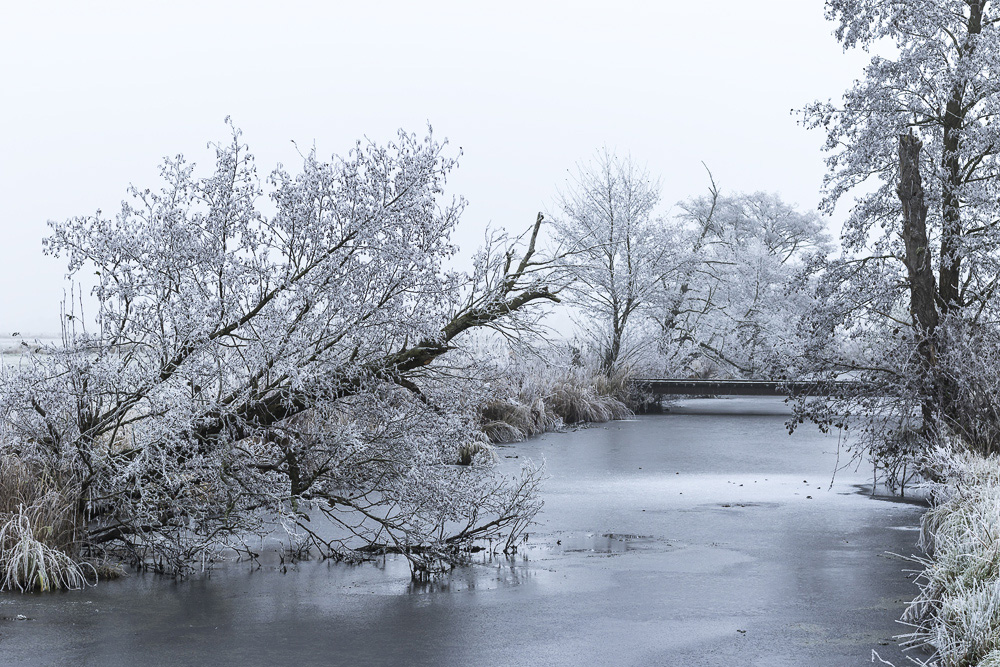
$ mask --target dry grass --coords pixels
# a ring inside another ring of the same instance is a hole
[[[488,441],[473,440],[459,447],[458,465],[471,465],[477,460],[484,460],[488,462],[495,462],[497,457],[493,448]]]
[[[521,441],[534,435],[559,428],[562,422],[541,397],[534,395],[529,391],[522,391],[516,396],[508,399],[493,401],[484,406],[481,412],[484,423],[483,429],[490,441],[496,443],[505,443]]]
[[[632,412],[625,403],[611,395],[599,393],[596,386],[578,381],[574,379],[559,381],[546,398],[546,405],[567,424],[594,422],[605,422],[630,416]]]
[[[0,590],[17,590],[24,592],[36,589],[43,591],[83,588],[87,583],[86,569],[88,565],[84,563],[77,563],[64,552],[46,543],[53,533],[53,526],[46,525],[43,517],[51,513],[50,500],[42,499],[39,503],[26,507],[22,505],[0,525]],[[97,571],[90,568],[95,576]]]
[[[540,433],[558,429],[564,424],[574,424],[590,422],[604,422],[629,417],[632,413],[624,399],[629,393],[626,375],[610,378],[580,369],[561,370],[537,369],[532,373],[522,378],[509,393],[509,397],[492,401],[482,408],[483,429],[492,443],[516,442]]]
[[[54,478],[12,456],[0,457],[0,590],[28,591],[38,589],[45,591],[63,588],[81,588],[87,584],[87,572],[97,575],[93,568],[74,559],[78,549],[81,524],[72,495],[66,491],[73,485],[56,482]]]

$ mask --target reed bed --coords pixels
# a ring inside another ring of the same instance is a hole
[[[517,442],[537,434],[558,429],[568,425],[591,422],[603,422],[626,418],[634,414],[623,398],[627,396],[628,385],[626,376],[611,378],[577,368],[567,370],[539,369],[516,380],[502,398],[491,401],[481,408],[483,430],[492,443]]]

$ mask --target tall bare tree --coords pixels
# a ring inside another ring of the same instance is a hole
[[[557,236],[566,254],[565,262],[575,280],[570,290],[573,302],[583,314],[583,326],[599,347],[602,372],[611,373],[623,363],[635,349],[635,341],[630,338],[639,318],[636,314],[649,306],[651,297],[668,275],[676,272],[675,243],[665,222],[656,212],[660,197],[660,183],[630,156],[620,157],[605,148],[597,152],[592,161],[578,166],[575,175],[561,196],[561,215],[554,224]]]

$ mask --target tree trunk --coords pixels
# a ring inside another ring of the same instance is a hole
[[[935,278],[933,271],[926,224],[927,212],[919,166],[919,159],[922,143],[911,134],[899,136],[899,153],[900,181],[897,187],[897,192],[903,208],[903,221],[902,236],[905,246],[905,262],[908,273],[910,296],[910,312],[917,341],[917,348],[921,364],[924,397],[922,407],[924,431],[931,425],[937,403],[936,360],[935,332],[939,318],[936,301]]]
[[[962,123],[962,100],[961,91],[957,86],[947,103],[944,121],[942,165],[945,178],[942,183],[942,224],[940,266],[940,279],[938,293],[942,313],[948,313],[960,306],[960,292],[959,287],[961,267],[961,260],[959,247],[962,233],[960,206],[958,189],[961,184],[961,173],[959,155],[959,139]]]
[[[942,186],[942,224],[940,266],[940,278],[938,288],[939,303],[942,314],[948,314],[963,306],[960,290],[962,228],[960,190],[964,180],[960,157],[960,139],[964,130],[967,110],[964,99],[969,83],[963,74],[953,83],[945,109],[943,121],[943,148],[941,165],[944,175]],[[977,40],[982,32],[985,0],[965,0],[969,7],[969,15],[966,21],[967,35],[963,45],[958,50],[959,58],[955,69],[960,72],[962,63],[972,58],[977,46]]]
[[[601,370],[603,374],[609,377],[612,375],[617,365],[621,353],[622,337],[622,329],[616,320],[613,324],[610,338],[602,359]]]

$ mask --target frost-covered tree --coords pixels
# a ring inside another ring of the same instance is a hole
[[[775,194],[762,193],[723,195],[712,179],[709,195],[689,199],[678,204],[685,230],[681,238],[689,251],[679,276],[661,284],[657,322],[660,328],[662,349],[677,360],[681,372],[714,367],[741,377],[782,378],[794,374],[800,352],[797,322],[811,306],[809,284],[814,258],[824,256],[830,249],[824,226],[816,213],[802,213]]]
[[[955,398],[960,392],[953,381],[960,371],[943,368],[939,362],[952,356],[945,347],[958,330],[975,337],[975,329],[997,322],[997,289],[1000,284],[1000,223],[1000,124],[997,117],[1000,93],[1000,8],[990,0],[827,0],[827,18],[837,23],[836,36],[846,48],[872,49],[889,55],[874,55],[861,78],[845,94],[841,103],[816,103],[804,109],[805,124],[827,132],[828,168],[823,206],[828,213],[849,194],[857,197],[843,228],[844,259],[827,267],[829,307],[814,319],[812,329],[821,343],[814,348],[828,370],[854,370],[913,400],[898,403],[902,429],[914,402],[924,407],[924,428],[936,423],[959,433],[968,430],[968,415]],[[838,332],[852,339],[847,350],[828,345]]]
[[[478,424],[477,404],[484,392],[461,348],[462,333],[477,328],[515,329],[531,319],[533,305],[556,299],[535,244],[543,216],[522,239],[501,239],[478,255],[471,276],[444,268],[455,250],[449,239],[464,204],[442,196],[446,177],[456,164],[433,139],[404,134],[386,146],[359,143],[348,155],[324,161],[311,151],[296,174],[278,168],[263,186],[237,130],[229,143],[216,146],[215,173],[201,178],[181,156],[164,162],[159,189],[133,189],[116,217],[100,214],[53,224],[46,252],[67,259],[71,276],[95,277],[96,324],[67,308],[65,346],[54,346],[0,380],[0,446],[72,492],[86,521],[82,546],[175,572],[227,545],[243,550],[248,534],[273,530],[274,520],[285,525],[295,543],[316,546],[325,556],[350,557],[393,550],[405,553],[420,571],[461,558],[462,549],[477,537],[513,540],[537,512],[537,471],[529,467],[513,478],[500,476]],[[456,466],[460,451],[477,453],[471,466]]]
[[[582,313],[581,326],[599,349],[601,371],[609,375],[636,351],[636,341],[631,337],[641,319],[639,313],[650,306],[651,297],[667,277],[677,271],[676,248],[670,231],[656,211],[660,196],[660,184],[630,156],[623,159],[603,148],[589,164],[578,166],[575,176],[560,199],[561,215],[554,225],[557,237],[565,254],[565,263],[575,280],[571,288],[572,302]]]

